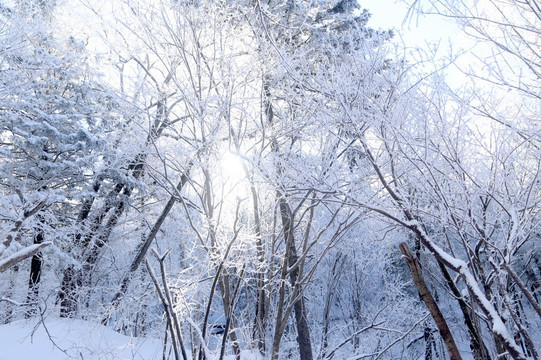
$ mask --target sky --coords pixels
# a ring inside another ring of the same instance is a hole
[[[408,9],[408,5],[399,0],[360,0],[361,7],[368,9],[372,16],[369,22],[370,26],[383,29],[394,28],[402,37],[408,46],[417,45],[440,40],[447,41],[450,37],[451,39],[460,31],[454,23],[447,21],[436,15],[424,16],[414,16],[406,20]]]
[[[418,48],[429,49],[436,52],[436,58],[443,58],[449,56],[451,48],[455,54],[462,46],[464,38],[461,31],[455,23],[444,19],[436,15],[427,15],[423,16],[415,14],[407,18],[409,6],[400,0],[359,0],[361,7],[367,9],[372,15],[368,24],[375,29],[395,29],[395,37],[393,41],[398,44],[410,49]]]
[[[446,83],[453,88],[459,89],[469,81],[464,71],[470,68],[476,61],[476,54],[482,51],[475,42],[464,33],[454,21],[446,19],[438,15],[419,15],[414,11],[412,16],[407,17],[409,8],[404,0],[359,0],[361,7],[367,9],[372,15],[368,23],[370,27],[377,29],[395,29],[395,37],[392,41],[396,44],[399,52],[405,48],[404,54],[408,60],[414,63],[419,61],[418,69],[423,73],[429,73],[445,65]]]

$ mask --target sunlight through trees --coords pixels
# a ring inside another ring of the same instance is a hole
[[[451,0],[406,0],[410,17],[425,13],[455,22],[470,50],[442,55],[442,48],[403,47],[393,31],[372,28],[369,9],[355,0],[187,1],[165,0],[26,0],[0,2],[0,287],[0,322],[11,328],[19,320],[39,321],[38,326],[70,320],[137,338],[161,341],[158,358],[179,360],[382,359],[539,359],[541,312],[541,243],[540,49],[541,8],[537,0],[476,2]],[[74,350],[53,345],[67,357]]]

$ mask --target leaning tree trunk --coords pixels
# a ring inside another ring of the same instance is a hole
[[[487,297],[480,289],[467,263],[447,253],[432,240],[427,234],[424,229],[414,217],[411,212],[407,207],[399,191],[391,186],[367,144],[363,139],[360,139],[368,159],[372,165],[381,184],[387,193],[393,200],[397,206],[398,210],[403,214],[405,220],[400,219],[394,215],[383,210],[363,205],[391,219],[413,232],[427,250],[438,260],[448,268],[460,274],[464,279],[470,293],[492,325],[492,332],[494,336],[502,345],[511,357],[516,360],[526,360],[526,358],[506,327],[500,314]]]
[[[120,287],[111,302],[111,313],[115,310],[119,303],[126,293],[131,279],[137,271],[144,259],[153,241],[168,215],[178,199],[178,195],[188,180],[190,170],[194,162],[190,162],[186,171],[182,174],[181,179],[176,188],[176,193],[173,193],[167,203],[150,232],[145,239],[139,246],[136,251],[136,255],[132,262],[128,271],[121,280]],[[102,323],[106,323],[109,316],[107,315],[102,318]]]
[[[403,242],[399,245],[412,275],[413,280],[422,300],[425,304],[430,312],[434,320],[443,339],[451,360],[460,360],[462,359],[456,344],[445,319],[442,314],[435,300],[431,294],[424,280],[419,262],[411,253],[406,243]]]
[[[437,260],[439,267],[450,290],[458,302],[464,318],[465,324],[467,326],[470,339],[470,348],[475,360],[490,360],[490,354],[485,344],[479,331],[474,322],[474,320],[470,314],[470,310],[451,276],[441,261]]]

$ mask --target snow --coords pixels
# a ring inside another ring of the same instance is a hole
[[[435,254],[446,263],[455,271],[459,272],[464,278],[468,288],[473,294],[492,323],[492,329],[494,333],[499,335],[521,358],[524,358],[521,349],[517,346],[498,313],[494,307],[486,297],[479,287],[478,283],[465,262],[450,255],[441,248],[424,232],[422,228],[418,227],[416,228],[422,236],[424,240],[425,245]]]
[[[42,322],[38,319],[21,320],[4,325],[0,325],[0,337],[2,345],[0,349],[0,360],[28,359],[51,360],[77,359],[84,360],[92,359],[109,360],[145,360],[162,359],[163,343],[160,339],[130,337],[120,334],[105,326],[87,321],[54,317],[50,316]],[[241,360],[263,360],[262,356],[255,350],[243,350],[241,354]],[[223,360],[234,360],[236,356],[226,355]],[[209,360],[217,360],[220,355],[216,355]]]
[[[472,274],[465,268],[460,272],[465,278],[469,288],[477,299],[485,309],[492,323],[492,329],[494,333],[499,335],[505,340],[508,345],[513,347],[516,353],[523,358],[525,357],[522,351],[515,343],[513,338],[507,329],[503,321],[499,315],[496,310],[484,295],[479,287]]]
[[[112,360],[139,359],[143,360],[162,359],[162,344],[160,340],[129,337],[120,334],[107,327],[81,320],[47,317],[42,324],[38,319],[22,320],[0,326],[0,337],[3,346],[0,347],[0,360],[27,359],[53,360],[70,359],[108,359]]]
[[[0,273],[6,269],[17,262],[32,256],[40,250],[52,244],[51,242],[45,242],[40,244],[35,244],[28,246],[9,255],[0,260]],[[2,253],[1,255],[6,255]]]
[[[254,350],[242,350],[240,356],[241,360],[263,360],[263,358],[258,351]],[[224,356],[224,360],[234,360],[236,356],[232,355],[227,355],[229,356]],[[218,360],[219,356],[216,356],[215,360]]]

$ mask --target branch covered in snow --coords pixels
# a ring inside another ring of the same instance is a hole
[[[10,267],[36,254],[44,248],[52,244],[51,242],[43,242],[45,243],[31,245],[20,250],[10,256],[0,260],[0,273],[5,271]]]

